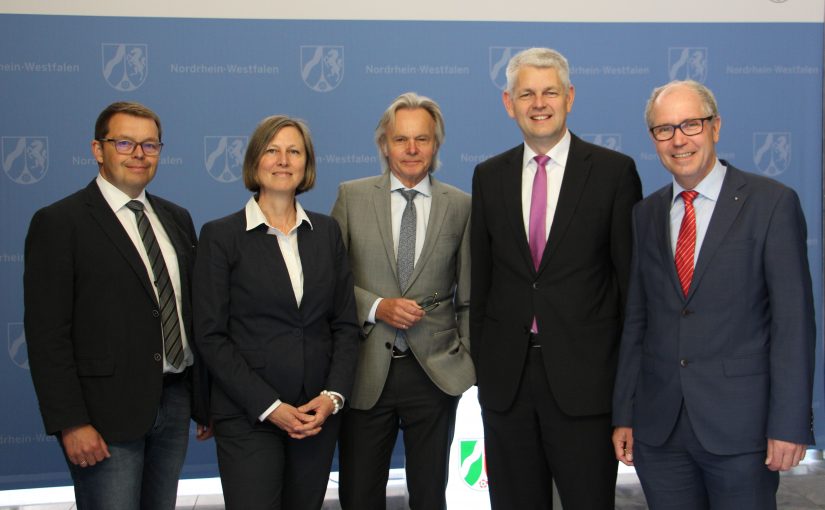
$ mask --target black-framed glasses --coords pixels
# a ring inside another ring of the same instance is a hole
[[[425,298],[421,301],[417,303],[420,308],[424,311],[427,312],[431,311],[435,309],[439,306],[440,302],[438,299],[438,293],[436,290],[432,295]]]
[[[120,154],[132,154],[135,150],[136,146],[140,145],[142,150],[145,155],[150,156],[158,155],[161,151],[164,144],[161,142],[147,141],[138,143],[130,140],[122,140],[107,138],[96,139],[100,142],[112,142],[116,151]]]
[[[705,122],[714,118],[714,114],[703,118],[688,119],[678,124],[664,124],[652,127],[650,131],[655,140],[660,141],[667,141],[673,138],[677,128],[686,136],[694,136],[703,132]]]

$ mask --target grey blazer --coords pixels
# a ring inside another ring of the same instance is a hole
[[[415,357],[434,384],[447,394],[460,395],[475,382],[475,373],[470,354],[469,324],[470,262],[469,224],[471,201],[468,194],[431,176],[432,200],[429,220],[422,251],[416,263],[407,291],[402,294],[397,279],[395,250],[392,237],[389,172],[385,174],[342,183],[331,214],[339,223],[348,252],[354,278],[358,320],[363,332],[354,388],[349,403],[352,408],[366,410],[374,406],[382,392],[389,369],[396,330],[383,322],[367,323],[369,312],[376,299],[402,297],[419,301],[437,292],[439,298],[445,300],[408,331],[408,342]]]

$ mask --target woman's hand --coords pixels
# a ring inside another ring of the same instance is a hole
[[[282,402],[274,411],[267,416],[267,420],[278,427],[287,432],[289,436],[295,439],[301,439],[318,434],[321,430],[320,425],[316,425],[316,416],[303,411],[309,404],[304,405],[300,409]]]

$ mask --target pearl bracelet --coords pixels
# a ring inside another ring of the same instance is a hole
[[[326,396],[330,398],[334,406],[333,415],[338,413],[342,408],[341,399],[331,392],[327,390],[323,390],[320,394]]]

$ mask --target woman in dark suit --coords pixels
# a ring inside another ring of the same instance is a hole
[[[338,413],[350,391],[357,357],[358,332],[352,279],[338,224],[328,216],[304,211],[295,196],[312,188],[316,177],[314,152],[308,128],[302,121],[284,116],[271,116],[260,122],[249,142],[243,166],[244,185],[254,194],[241,211],[208,223],[202,228],[194,275],[195,339],[212,376],[211,413],[214,423],[220,474],[227,509],[321,509],[340,423]]]

